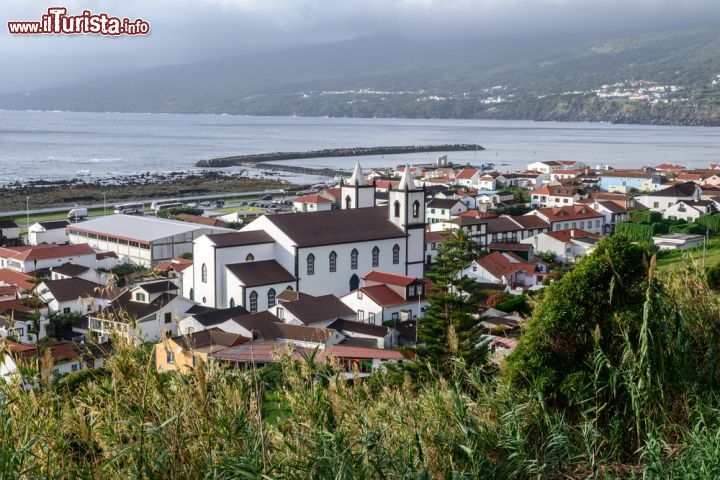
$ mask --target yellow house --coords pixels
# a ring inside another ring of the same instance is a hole
[[[164,339],[155,345],[154,350],[156,367],[158,371],[178,371],[182,373],[187,373],[200,361],[206,362],[209,354],[244,343],[249,340],[239,335],[227,333],[215,328]]]

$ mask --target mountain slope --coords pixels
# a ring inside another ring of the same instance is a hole
[[[216,61],[141,70],[64,87],[0,96],[0,108],[31,109],[255,114],[260,115],[302,115],[536,119],[541,120],[592,120],[641,123],[718,124],[720,90],[711,84],[720,71],[720,29],[710,28],[657,33],[595,41],[559,38],[540,41],[516,40],[501,43],[476,40],[416,42],[400,36],[381,35],[256,55],[247,55]],[[603,85],[627,82],[613,91],[599,91]]]

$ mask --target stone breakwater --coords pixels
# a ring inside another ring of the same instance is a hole
[[[389,146],[325,149],[301,152],[277,152],[234,156],[201,160],[196,163],[195,167],[205,167],[218,168],[275,161],[335,157],[348,157],[378,155],[386,155],[437,152],[476,151],[485,150],[482,146],[475,144],[445,144],[443,145]]]

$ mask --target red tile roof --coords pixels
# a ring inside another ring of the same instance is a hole
[[[577,205],[577,206],[542,208],[536,210],[536,212],[541,214],[551,222],[570,220],[581,220],[585,219],[602,217],[604,215],[587,206],[583,205]],[[532,215],[532,212],[526,215]]]
[[[377,304],[381,306],[390,306],[410,303],[386,285],[380,284],[382,285],[377,285],[362,287],[359,290],[372,299]]]
[[[95,255],[95,251],[87,244],[51,245],[26,246],[18,247],[0,247],[0,257],[7,258],[12,258],[21,261],[27,261],[47,259],[83,255]]]
[[[175,217],[185,222],[217,227],[225,227],[226,223],[222,220],[215,218],[206,217],[198,215],[184,214],[179,214]]]
[[[495,277],[499,279],[505,276],[509,276],[518,271],[528,271],[533,272],[537,270],[537,264],[528,262],[514,254],[510,252],[495,252],[476,260],[476,263]],[[511,257],[514,261],[510,261]]]
[[[31,281],[35,278],[30,275],[19,272],[5,268],[0,269],[0,283],[17,286],[24,289],[29,290],[33,290],[37,285]]]
[[[443,242],[448,239],[444,232],[436,231],[434,232],[425,232],[425,243],[439,243]]]
[[[457,179],[466,180],[472,179],[472,177],[478,173],[479,173],[479,170],[475,169],[463,169],[457,173],[455,178]]]
[[[408,276],[373,270],[367,274],[363,278],[363,280],[368,281],[372,281],[380,283],[403,286],[407,286],[417,280],[416,278]]]
[[[331,200],[318,194],[310,194],[295,199],[294,202],[301,203],[335,203]]]
[[[589,232],[579,229],[565,229],[567,230],[562,230],[546,232],[549,236],[564,243],[568,243],[571,239],[576,238],[601,238],[601,236],[597,234]]]
[[[399,351],[395,350],[353,346],[337,344],[321,351],[318,357],[318,361],[326,361],[329,357],[334,356],[340,358],[371,359],[388,360],[404,360],[405,356]]]
[[[459,213],[454,216],[458,217],[462,217],[477,218],[484,219],[495,218],[498,216],[488,212],[484,212],[477,210],[467,210],[469,211]]]
[[[177,257],[167,261],[161,262],[156,265],[154,269],[166,272],[172,269],[178,272],[184,271],[188,267],[192,266],[193,262],[191,259],[186,259]]]

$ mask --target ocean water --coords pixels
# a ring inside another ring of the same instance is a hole
[[[499,171],[516,170],[536,160],[566,159],[581,160],[591,165],[608,164],[618,167],[630,167],[671,162],[698,168],[720,160],[720,129],[703,127],[637,126],[586,123],[468,120],[433,120],[261,117],[218,115],[91,113],[20,111],[0,111],[0,182],[71,178],[80,176],[103,177],[142,173],[194,170],[194,162],[205,158],[277,151],[298,151],[342,147],[460,143],[478,143],[487,149],[481,152],[451,152],[448,157],[456,163],[494,163]],[[361,157],[363,167],[434,162],[438,153],[406,155]],[[309,160],[287,161],[288,164],[322,166],[351,169],[354,158],[322,158]]]

